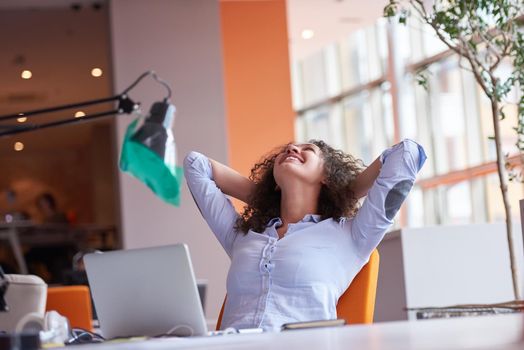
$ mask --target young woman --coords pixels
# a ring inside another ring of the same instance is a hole
[[[227,298],[221,327],[248,328],[260,327],[266,330],[279,330],[284,323],[336,318],[336,303],[355,276],[367,262],[372,251],[376,248],[413,185],[416,176],[426,158],[423,148],[411,140],[406,140],[384,151],[365,171],[362,162],[320,141],[313,140],[308,143],[287,145],[275,150],[254,166],[248,179],[226,166],[195,152],[188,153],[184,162],[185,174],[189,188],[204,218],[231,259],[231,265],[227,279]],[[238,215],[227,196],[238,198],[246,203],[243,213]],[[359,210],[357,199],[366,195],[366,199]]]

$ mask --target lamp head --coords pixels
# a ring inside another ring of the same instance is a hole
[[[136,131],[132,136],[132,140],[145,146],[162,158],[165,158],[166,152],[170,153],[170,148],[174,148],[172,132],[172,128],[174,120],[175,107],[166,101],[161,102],[155,102],[150,109],[149,115],[145,118],[144,122]]]
[[[175,107],[166,100],[153,104],[148,115],[139,126],[139,118],[131,123],[128,128],[125,137],[120,162],[120,169],[128,172],[144,183],[156,194],[165,201],[171,204],[179,205],[180,186],[183,172],[181,168],[176,166],[176,148],[172,128],[175,116]]]

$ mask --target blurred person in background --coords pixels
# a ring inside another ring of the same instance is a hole
[[[66,235],[66,239],[62,242],[60,242],[31,247],[26,256],[28,267],[31,273],[37,274],[41,277],[48,283],[62,283],[64,279],[64,275],[72,269],[72,265],[73,257],[77,251],[76,245],[68,240]],[[35,203],[40,213],[40,220],[42,224],[36,227],[39,233],[52,234],[59,232],[65,232],[69,235],[69,221],[65,213],[59,210],[55,197],[49,192],[43,192],[36,198]]]

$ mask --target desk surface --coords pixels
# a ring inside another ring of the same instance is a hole
[[[132,343],[110,343],[82,346],[82,350],[95,349],[99,350],[108,349],[152,350],[185,348],[192,349],[272,349],[292,350],[315,349],[386,349],[401,350],[418,349],[524,349],[524,317],[520,314],[506,315],[415,321],[408,321],[379,323],[367,326],[349,326],[326,329],[318,329],[247,335],[235,335],[195,338],[173,338],[155,339]]]

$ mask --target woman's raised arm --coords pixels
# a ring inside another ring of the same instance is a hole
[[[248,180],[224,165],[212,160],[197,152],[191,152],[184,158],[184,170],[187,183],[190,191],[202,215],[217,238],[224,248],[227,254],[231,256],[233,243],[236,237],[235,224],[239,216],[226,194],[237,197],[242,200],[247,199],[248,185]],[[238,185],[238,189],[234,188]]]
[[[394,217],[413,186],[417,174],[426,160],[424,149],[414,141],[407,139],[381,153],[378,160],[382,165],[378,165],[379,175],[375,176],[376,166],[375,162],[365,171],[369,171],[359,180],[362,187],[359,191],[369,190],[365,200],[355,217],[350,222],[351,232],[360,249],[361,257],[368,257],[372,250],[377,246],[387,230],[393,222]],[[365,188],[371,182],[371,188]]]
[[[380,171],[382,164],[379,157],[363,171],[356,177],[351,188],[353,192],[357,199],[361,198],[367,195],[368,192],[377,178],[380,173]]]
[[[220,190],[225,194],[247,203],[249,196],[252,192],[255,184],[250,180],[233,169],[212,159],[209,159],[212,167],[213,179]]]

